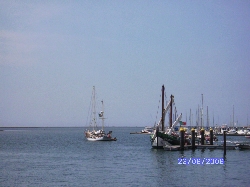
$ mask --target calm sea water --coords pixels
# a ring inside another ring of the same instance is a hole
[[[178,160],[182,155],[186,158],[223,158],[223,150],[198,150],[194,151],[188,150],[183,153],[179,151],[168,151],[151,149],[150,140],[149,135],[130,134],[130,132],[134,132],[142,130],[142,128],[125,128],[112,127],[104,129],[107,131],[111,129],[118,140],[115,142],[90,142],[85,140],[83,132],[85,128],[39,128],[5,129],[5,131],[0,131],[0,186],[120,186],[226,186],[250,186],[249,168],[250,166],[250,150],[227,150],[226,160],[224,164],[212,165],[178,164]],[[227,137],[227,140],[235,141],[236,140],[243,141],[248,140],[244,137]]]

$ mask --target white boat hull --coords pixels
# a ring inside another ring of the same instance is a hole
[[[103,137],[99,137],[101,138],[87,138],[88,141],[103,141]]]
[[[92,137],[87,138],[88,141],[114,141],[117,139],[115,138],[110,138],[106,136],[102,137],[90,138]]]
[[[112,131],[111,130],[108,134],[104,134],[106,133],[102,130],[98,130],[100,131],[95,132],[97,131],[91,131],[93,132],[87,131],[85,133],[86,139],[89,141],[116,141],[116,138],[112,138],[111,133],[112,135]]]
[[[163,150],[164,145],[165,147],[164,140],[162,138],[158,137],[156,137],[152,143],[152,148],[156,148],[161,149],[162,148]],[[157,143],[158,141],[158,145]]]

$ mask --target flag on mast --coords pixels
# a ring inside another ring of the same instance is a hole
[[[186,125],[186,122],[180,121],[179,124],[180,122],[180,126],[185,125]]]

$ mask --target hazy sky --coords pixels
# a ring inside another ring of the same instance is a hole
[[[0,6],[0,126],[85,126],[91,98],[92,86],[96,86],[97,100],[98,104],[103,98],[105,105],[106,124],[110,126],[150,126],[160,119],[159,113],[156,121],[162,83],[166,88],[167,101],[172,93],[175,97],[175,103],[178,113],[183,113],[183,121],[189,118],[190,108],[193,115],[193,121],[195,121],[198,104],[201,108],[201,93],[204,100],[204,119],[208,105],[210,126],[213,122],[213,115],[215,124],[230,123],[233,119],[233,105],[235,122],[241,125],[247,125],[247,117],[250,124],[250,1],[219,1],[215,0],[207,1],[123,1],[60,1],[23,1],[1,0]]]

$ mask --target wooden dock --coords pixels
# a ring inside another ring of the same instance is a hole
[[[193,128],[191,134],[192,138],[191,145],[189,145],[185,144],[185,138],[184,133],[185,133],[183,129],[181,129],[180,132],[180,140],[179,145],[173,145],[169,143],[170,142],[166,140],[164,144],[166,145],[162,146],[161,145],[161,149],[163,147],[164,150],[171,151],[182,151],[190,149],[196,150],[194,149],[203,149],[201,150],[208,149],[212,150],[217,149],[224,150],[224,155],[226,155],[226,150],[234,150],[238,149],[245,150],[243,149],[250,150],[250,143],[248,142],[244,142],[227,145],[226,139],[227,133],[226,135],[226,131],[223,131],[223,145],[217,145],[219,144],[212,145],[211,144],[213,144],[213,139],[211,138],[209,142],[210,144],[206,144],[205,138],[204,129],[201,129],[201,140],[197,142],[197,140],[195,136],[195,131]],[[214,130],[210,129],[210,137],[213,137],[213,131]],[[245,136],[243,135],[233,134],[233,136]],[[178,144],[176,141],[174,144]]]
[[[222,145],[196,145],[196,148],[199,149],[224,149],[224,146]],[[233,150],[237,148],[237,146],[235,145],[227,145],[226,148],[228,150]]]
[[[137,132],[130,132],[130,134],[139,134],[152,135],[154,133],[149,133]]]
[[[199,144],[195,145],[195,149],[219,149],[223,150],[224,149],[223,145],[197,145]],[[227,145],[226,148],[228,150],[234,150],[238,148],[241,149],[250,149],[250,146],[248,145],[239,144],[237,145]],[[164,145],[164,150],[169,151],[179,151],[181,150],[181,146],[179,145],[166,145],[165,147]],[[184,148],[184,150],[192,149],[192,146],[190,145],[185,145]]]
[[[226,134],[226,136],[246,136],[246,134]],[[223,134],[215,134],[215,136],[223,136]]]
[[[169,151],[180,151],[181,149],[180,145],[166,145],[168,146],[164,146],[164,150]],[[184,150],[191,149],[191,146],[187,145],[189,146],[184,146]]]

